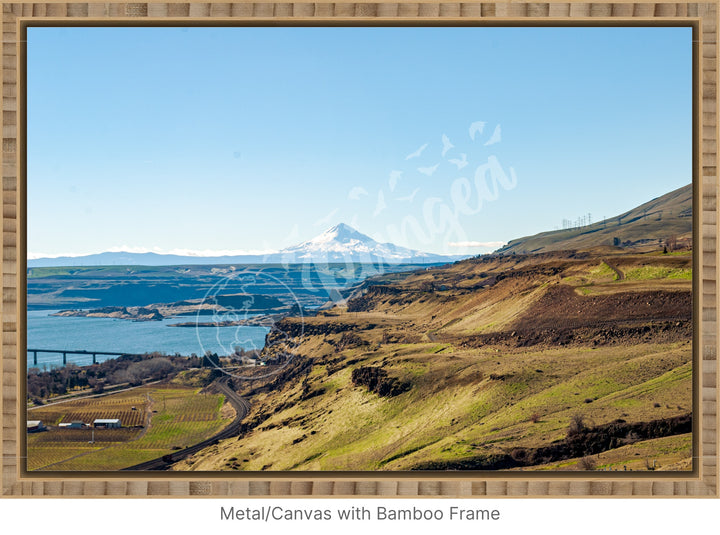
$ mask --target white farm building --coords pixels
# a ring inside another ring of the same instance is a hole
[[[59,428],[72,429],[81,429],[87,427],[82,421],[73,421],[71,422],[67,422],[59,423],[58,426]]]
[[[93,428],[107,428],[105,429],[114,428],[118,428],[122,427],[120,419],[95,419],[93,423]]]
[[[42,421],[38,420],[27,420],[27,432],[35,432],[42,431],[46,429],[45,426]]]

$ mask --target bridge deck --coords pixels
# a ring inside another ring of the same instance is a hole
[[[37,357],[38,353],[44,353],[63,354],[63,365],[67,365],[67,355],[71,355],[75,354],[80,355],[91,355],[93,360],[93,364],[97,363],[97,356],[99,355],[120,357],[118,356],[139,356],[142,354],[126,353],[114,352],[85,350],[45,349],[41,349],[27,348],[27,354],[33,353],[33,364],[38,365]]]

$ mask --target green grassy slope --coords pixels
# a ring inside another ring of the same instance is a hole
[[[670,276],[691,268],[691,256],[646,254],[597,257],[589,254],[555,254],[484,258],[415,273],[386,287],[369,285],[350,300],[347,307],[305,320],[305,333],[297,348],[297,374],[267,390],[248,390],[253,407],[243,437],[222,442],[175,468],[197,470],[411,470],[432,463],[465,461],[491,463],[520,449],[547,446],[565,438],[571,419],[579,413],[589,425],[601,425],[620,419],[631,423],[678,417],[691,411],[690,280]],[[380,368],[388,381],[404,386],[393,395],[383,395],[355,377],[361,368]],[[628,281],[624,273],[650,265],[652,276]],[[656,466],[671,464],[668,455],[657,449]],[[691,455],[688,448],[674,451],[672,462]],[[288,319],[288,331],[296,320]]]

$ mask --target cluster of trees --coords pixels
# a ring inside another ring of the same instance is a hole
[[[42,372],[37,368],[30,368],[28,372],[27,381],[27,393],[28,399],[33,398],[45,398],[55,395],[65,394],[69,390],[77,388],[89,387],[94,388],[98,385],[99,380],[93,373],[89,373],[73,363],[66,366],[61,368],[53,369],[48,372]]]
[[[185,369],[187,366],[178,366],[166,358],[161,357],[132,363],[126,368],[115,371],[109,378],[113,384],[128,383],[132,385],[139,385],[145,380],[159,380],[165,378],[172,373],[181,369]]]
[[[202,366],[202,359],[196,356],[189,357],[175,356],[163,356],[158,353],[140,356],[124,356],[87,366],[80,366],[72,364],[42,372],[37,368],[29,368],[27,376],[27,397],[36,401],[56,395],[62,395],[76,389],[92,388],[95,393],[100,393],[108,386],[125,383],[135,386],[147,380],[162,380],[181,370]]]
[[[262,350],[256,349],[251,349],[247,350],[239,346],[234,346],[234,353],[229,357],[232,359],[240,359],[244,358],[259,359],[262,353]]]

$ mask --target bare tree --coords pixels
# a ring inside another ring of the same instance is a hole
[[[585,456],[577,462],[578,469],[586,471],[595,470],[597,466],[596,460],[589,456]]]
[[[567,434],[569,436],[573,436],[578,434],[585,430],[586,426],[584,418],[581,414],[577,413],[571,417],[570,423],[568,427]]]

